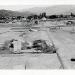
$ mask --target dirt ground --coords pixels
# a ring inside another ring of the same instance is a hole
[[[30,53],[28,53],[28,50],[26,53],[22,54],[9,54],[9,51],[0,51],[0,55],[1,53],[0,58],[0,69],[58,69],[62,66],[61,65],[58,59],[56,54],[47,54],[43,53],[39,54],[35,53],[34,54]],[[0,31],[2,34],[0,36],[0,42],[1,44],[5,42],[3,41],[9,40],[13,38],[15,38],[19,37],[19,35],[23,33],[19,32],[15,32],[15,29],[12,29],[9,27],[4,29],[0,28],[3,30]],[[39,31],[37,32],[32,32],[28,33],[28,35],[23,36],[25,39],[26,40],[32,41],[36,39],[40,39],[49,40],[47,35],[45,31]],[[20,30],[22,29],[18,29],[18,31]]]
[[[26,40],[32,41],[36,39],[40,39],[49,40],[49,42],[53,41],[55,45],[58,49],[58,53],[60,56],[61,60],[61,62],[59,61],[57,54],[43,54],[45,53],[40,54],[34,53],[36,54],[28,53],[29,52],[22,54],[9,54],[8,55],[7,50],[5,54],[4,55],[2,51],[2,53],[0,56],[0,69],[59,69],[63,67],[61,67],[61,63],[62,61],[62,63],[64,67],[64,69],[71,69],[75,68],[75,62],[70,61],[70,59],[75,57],[75,45],[74,47],[75,43],[75,34],[70,32],[72,29],[72,27],[63,28],[56,30],[52,31],[48,28],[44,28],[47,26],[52,26],[52,24],[56,25],[55,24],[57,23],[50,23],[46,22],[47,23],[43,23],[40,25],[38,26],[41,26],[41,31],[33,32],[28,32],[28,34],[23,36],[25,39]],[[4,43],[4,41],[14,38],[20,37],[18,36],[20,35],[24,32],[18,32],[20,31],[24,31],[25,34],[25,29],[16,28],[18,29],[11,29],[11,27],[9,27],[5,28],[7,27],[2,28],[4,27],[0,28],[0,44]]]
[[[68,32],[60,31],[56,31],[58,32],[49,32],[49,35],[53,35],[51,37],[58,49],[59,49],[58,52],[60,55],[64,65],[64,68],[71,69],[75,68],[74,63],[75,65],[75,62],[73,62],[72,63],[71,58],[75,58],[75,37],[74,39],[75,35],[75,34],[72,34]]]
[[[1,55],[0,58],[0,69],[59,69],[61,65],[60,64],[59,60],[58,60],[56,55],[54,54],[49,55],[51,54],[38,54],[24,53],[26,54],[17,55],[19,54],[13,55],[14,54],[10,55]],[[55,63],[56,63],[56,64],[55,65]]]

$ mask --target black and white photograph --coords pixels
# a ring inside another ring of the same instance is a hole
[[[7,0],[5,2],[1,1],[0,4],[0,70],[53,70],[58,69],[56,70],[71,69],[75,69],[75,4],[72,4],[69,0],[69,4],[68,1],[64,0],[62,2],[58,0],[55,1],[57,2],[51,2],[48,0],[28,0],[29,1],[31,1],[28,3],[27,0]],[[56,0],[52,0],[54,1]],[[47,2],[48,1],[50,2]]]

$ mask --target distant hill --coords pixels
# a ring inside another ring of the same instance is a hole
[[[75,13],[75,5],[54,5],[56,6],[52,6],[44,7],[46,6],[42,7],[37,7],[31,8],[27,10],[23,10],[25,9],[19,11],[5,10],[4,9],[0,10],[0,16],[22,16],[26,17],[30,15],[37,14],[41,14],[39,13],[46,12],[48,14],[46,15],[51,15],[58,14],[56,15],[65,14],[63,15],[67,14],[67,15],[71,13],[71,11],[74,15]]]
[[[1,11],[0,9],[0,16],[22,16],[26,17],[32,14],[33,13],[27,12],[20,12],[16,11],[6,10],[2,9]]]
[[[26,11],[30,12],[40,14],[38,13],[46,12],[48,14],[46,15],[51,15],[55,14],[59,15],[60,14],[70,14],[72,11],[75,15],[75,5],[57,5],[55,6],[43,7],[35,7],[28,10]],[[21,11],[24,12],[25,12],[25,10]]]

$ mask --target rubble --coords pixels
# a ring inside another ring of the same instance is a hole
[[[32,49],[36,51],[36,52],[49,53],[56,53],[56,49],[55,45],[50,43],[49,45],[49,42],[46,40],[38,39],[40,40],[29,41],[25,41],[21,43],[21,48],[20,52],[22,52],[22,50],[30,50],[28,49],[32,50]],[[11,51],[9,46],[11,42],[11,40],[7,40],[4,44],[2,48],[4,48],[1,50],[7,50]],[[47,44],[47,42],[48,42],[48,43]]]
[[[39,49],[41,52],[48,53],[48,52],[52,53],[56,53],[56,49],[54,44],[49,46],[50,45],[46,45],[48,44],[44,41],[46,40],[37,40],[33,41],[33,49],[34,47],[37,52],[38,52]]]

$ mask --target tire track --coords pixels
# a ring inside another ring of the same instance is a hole
[[[61,57],[59,53],[57,52],[59,51],[56,51],[57,57],[61,65],[60,67],[61,69],[65,69],[65,66]],[[48,36],[48,37],[51,41],[54,45],[54,42],[50,36],[49,37],[49,32],[47,28],[46,32]]]

